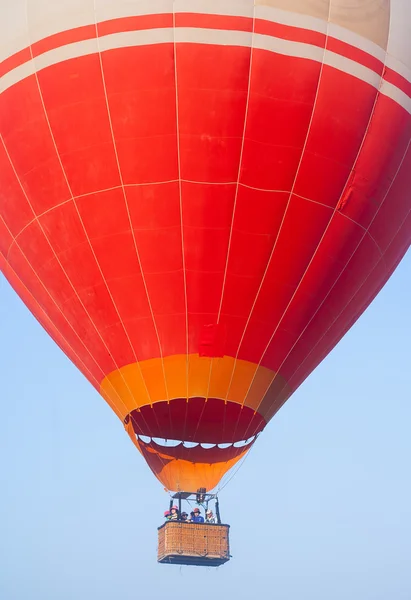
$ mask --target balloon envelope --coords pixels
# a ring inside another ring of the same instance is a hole
[[[170,490],[211,489],[249,449],[266,424],[358,318],[385,283],[408,248],[411,240],[411,46],[409,35],[411,4],[405,0],[260,0],[145,0],[58,0],[17,0],[0,6],[0,265],[6,277],[38,320],[113,409],[158,479]]]

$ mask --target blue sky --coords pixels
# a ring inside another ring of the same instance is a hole
[[[411,483],[410,472],[411,444],[411,257],[410,253],[377,299],[331,355],[318,368],[267,427],[240,470],[220,494],[223,519],[231,523],[232,561],[218,570],[165,566],[156,564],[156,535],[169,499],[130,442],[114,414],[44,332],[0,275],[0,364],[1,386],[0,455],[0,594],[1,600],[131,600],[136,598],[178,600],[185,596],[201,600],[224,597],[244,600],[256,597],[280,600],[411,600]]]

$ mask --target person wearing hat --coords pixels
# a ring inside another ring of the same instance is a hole
[[[170,513],[170,520],[176,521],[174,520],[179,520],[179,516],[178,507],[176,506],[172,506]]]
[[[194,515],[192,519],[192,522],[197,523],[204,523],[204,519],[201,515],[200,510],[197,506],[193,511]]]
[[[170,519],[171,515],[169,510],[168,510],[164,512],[164,517],[168,522]]]
[[[188,513],[184,512],[182,512],[181,515],[181,521],[185,522],[189,522],[188,515]]]
[[[217,523],[216,522],[216,519],[213,514],[213,513],[209,508],[206,512],[206,523],[213,524]]]

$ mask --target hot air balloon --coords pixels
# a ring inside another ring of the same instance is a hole
[[[389,278],[411,243],[411,45],[409,31],[411,4],[406,0],[52,0],[16,0],[0,3],[0,264],[4,275],[39,322],[113,409],[146,462],[165,488],[178,493],[214,489],[222,478],[247,452],[273,416],[357,320]]]

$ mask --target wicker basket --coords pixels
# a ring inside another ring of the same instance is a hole
[[[202,524],[177,522],[167,522],[158,529],[158,562],[164,563],[206,566],[218,566],[230,560],[229,543],[229,525]]]

